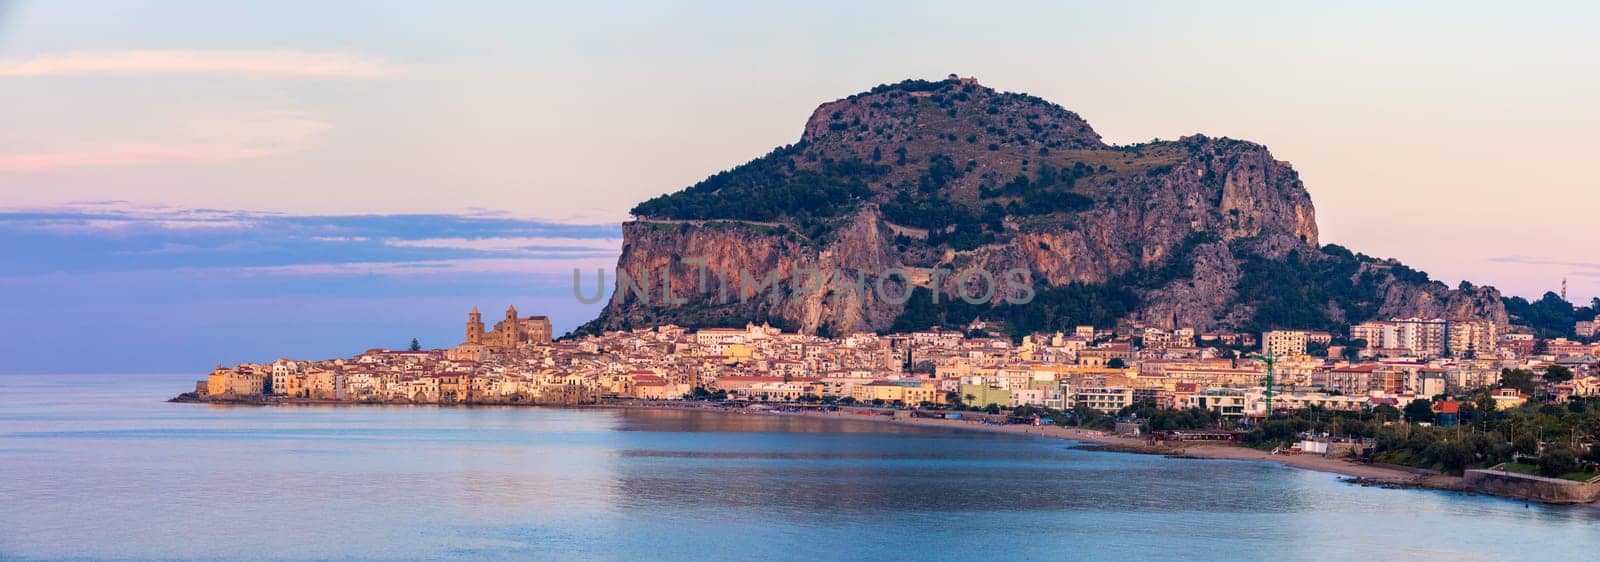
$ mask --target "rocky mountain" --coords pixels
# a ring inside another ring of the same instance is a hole
[[[1451,289],[1406,266],[1319,244],[1313,201],[1294,169],[1257,143],[1199,135],[1125,146],[1108,145],[1080,115],[1033,96],[997,91],[955,76],[943,81],[908,80],[821,105],[808,120],[799,141],[679,191],[640,203],[625,226],[616,291],[600,316],[581,331],[672,323],[689,326],[736,325],[761,320],[804,332],[840,333],[858,330],[922,329],[934,324],[959,325],[976,318],[1003,320],[1015,331],[1052,330],[1078,324],[1144,323],[1152,326],[1259,330],[1285,326],[1338,330],[1350,323],[1378,316],[1482,317],[1507,322],[1500,296],[1491,288]]]

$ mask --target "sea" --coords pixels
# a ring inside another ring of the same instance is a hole
[[[1453,492],[1370,488],[1344,483],[1337,476],[1260,462],[1186,459],[1096,451],[1067,441],[939,428],[906,427],[865,421],[659,410],[401,406],[228,406],[169,403],[165,399],[193,388],[196,375],[0,375],[0,560],[1053,560],[1057,559],[1346,560],[1592,560],[1600,550],[1600,512],[1591,507],[1555,507]]]

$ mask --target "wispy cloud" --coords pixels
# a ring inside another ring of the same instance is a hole
[[[602,268],[609,269],[615,265],[614,258],[592,256],[579,259],[551,257],[543,258],[479,258],[382,262],[352,262],[297,264],[232,268],[223,271],[253,274],[318,277],[385,276],[405,276],[451,274],[532,274],[539,275],[558,274],[571,275],[574,270],[580,271],[586,280],[594,278],[596,269]]]
[[[536,249],[567,248],[605,250],[617,251],[621,248],[622,242],[620,238],[533,237],[488,237],[480,238],[385,239],[385,244],[395,247],[469,250],[489,252],[516,252]]]
[[[254,51],[163,50],[118,50],[67,53],[41,56],[17,61],[0,61],[0,77],[23,77],[93,75],[182,74],[207,74],[317,78],[371,78],[393,75],[401,70],[396,66],[377,59],[341,53],[295,51],[291,50]]]
[[[1489,258],[1491,262],[1523,265],[1554,266],[1561,266],[1582,269],[1600,269],[1600,262],[1592,262],[1565,260],[1518,255]]]
[[[294,238],[333,245],[363,243],[398,249],[448,249],[478,251],[567,248],[618,251],[622,241],[616,223],[579,224],[555,222],[542,219],[477,214],[309,215],[188,207],[117,200],[101,200],[37,205],[0,203],[0,227],[29,230],[47,230],[63,234],[92,234],[131,228],[146,230],[190,230],[264,226],[265,232],[280,238]]]
[[[92,211],[63,210],[58,207],[5,209],[0,207],[0,225],[32,231],[52,233],[58,235],[89,235],[123,233],[133,231],[169,231],[240,230],[254,227],[260,219],[272,216],[231,211],[129,205],[119,206],[117,202],[96,202],[82,207],[97,209]]]
[[[248,160],[303,150],[314,146],[320,136],[331,128],[330,124],[291,113],[250,115],[227,123],[208,122],[196,123],[190,137],[180,142],[141,141],[95,144],[64,149],[9,152],[0,152],[0,172],[33,172],[69,169],[136,166],[156,164],[215,163]]]
[[[559,225],[530,220],[447,215],[385,215],[307,216],[240,211],[139,205],[105,201],[83,204],[79,211],[70,208],[0,209],[0,246],[14,250],[16,259],[0,262],[0,278],[35,279],[42,275],[105,275],[120,273],[254,278],[274,284],[276,278],[303,277],[349,278],[379,276],[401,277],[485,273],[510,275],[488,276],[498,282],[520,282],[529,273],[570,279],[572,267],[591,269],[613,265],[621,245],[618,229],[610,225]]]
[[[113,218],[70,220],[40,220],[24,225],[27,229],[64,235],[112,233],[141,229],[152,230],[239,230],[251,228],[254,224],[246,220],[195,220],[183,219],[150,221]]]

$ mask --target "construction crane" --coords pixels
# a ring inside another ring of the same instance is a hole
[[[1264,361],[1267,365],[1267,371],[1265,397],[1266,413],[1263,418],[1264,422],[1273,412],[1272,406],[1274,381],[1274,367],[1275,359],[1261,354],[1253,354],[1249,357]]]

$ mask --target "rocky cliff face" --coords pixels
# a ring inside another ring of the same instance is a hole
[[[798,236],[763,225],[736,221],[681,222],[639,220],[624,224],[624,250],[618,266],[618,288],[600,320],[607,329],[675,323],[682,325],[741,325],[746,321],[767,322],[812,332],[831,325],[846,330],[890,322],[899,309],[877,299],[871,281],[860,291],[848,284],[863,277],[845,271],[882,271],[902,265],[876,212],[866,210],[856,214],[834,234],[832,241],[823,248],[808,246]],[[885,287],[904,291],[903,283]]]
[[[1458,319],[1471,318],[1492,320],[1502,327],[1510,323],[1500,292],[1493,287],[1474,287],[1463,290],[1449,289],[1441,284],[1434,283],[1421,285],[1396,281],[1391,281],[1385,285],[1381,293],[1382,303],[1379,312],[1379,317],[1413,317]]]
[[[968,315],[1014,318],[1017,323],[1055,323],[1047,329],[1115,317],[1160,326],[1260,328],[1272,322],[1258,298],[1261,272],[1286,259],[1304,267],[1331,267],[1320,249],[1312,199],[1294,170],[1256,143],[1199,136],[1127,146],[1108,146],[1079,115],[1029,95],[996,92],[964,78],[935,82],[908,81],[824,104],[807,121],[801,141],[679,192],[642,203],[625,229],[618,288],[605,310],[587,329],[611,329],[667,323],[700,326],[766,321],[810,333],[891,329],[905,313],[908,290],[918,286]],[[1316,303],[1327,322],[1350,322],[1368,314],[1506,318],[1492,289],[1458,292],[1434,283],[1397,277],[1377,266],[1336,269],[1353,286],[1328,293],[1346,301],[1356,292],[1362,301]],[[1055,309],[1040,314],[1014,302],[1041,292]],[[976,305],[954,300],[959,295],[984,298]]]

